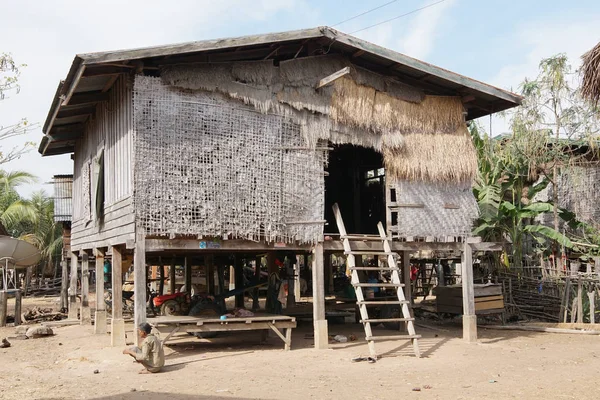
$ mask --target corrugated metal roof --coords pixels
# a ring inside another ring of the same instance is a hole
[[[414,86],[422,88],[432,94],[457,95],[471,99],[465,105],[468,110],[467,118],[472,119],[520,105],[522,97],[515,94],[371,43],[327,27],[258,35],[200,41],[162,46],[94,53],[80,54],[75,57],[66,79],[58,88],[43,129],[45,135],[38,150],[44,155],[68,153],[74,151],[73,140],[82,134],[82,125],[72,122],[81,120],[71,119],[74,115],[82,115],[84,120],[93,113],[94,105],[106,99],[106,92],[119,74],[129,73],[139,68],[150,73],[167,64],[180,63],[255,60],[272,58],[281,60],[312,55],[318,50],[341,53],[351,57],[354,63],[368,69],[387,75]],[[61,126],[60,132],[54,132],[53,126]]]

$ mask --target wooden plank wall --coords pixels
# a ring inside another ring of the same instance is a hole
[[[72,241],[73,251],[124,243],[129,239],[134,239],[134,214],[132,198],[133,190],[133,162],[132,83],[126,75],[121,75],[109,93],[109,100],[98,105],[95,118],[88,121],[83,138],[76,143],[74,158],[73,204]],[[85,181],[82,176],[85,164],[95,159],[104,147],[104,189],[105,193],[104,214],[104,224],[100,225],[86,215],[84,203],[91,201],[87,194],[95,195],[93,189],[84,190],[83,185]]]

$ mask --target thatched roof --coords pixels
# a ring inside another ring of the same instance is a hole
[[[285,61],[277,66],[264,61],[249,63],[192,64],[167,67],[161,70],[161,79],[167,86],[187,90],[200,90],[221,94],[248,104],[263,113],[273,113],[286,116],[298,124],[307,146],[315,147],[320,141],[369,147],[383,154],[388,176],[394,179],[443,183],[471,182],[477,171],[476,153],[465,125],[465,109],[461,97],[429,95],[414,87],[402,84],[387,77],[354,65],[347,59],[334,55],[323,55]],[[327,87],[317,90],[313,89],[316,81],[344,67],[349,67],[350,73]]]
[[[594,48],[587,52],[582,56],[583,62],[582,68],[583,80],[581,89],[582,91],[582,95],[589,100],[597,104],[600,100],[600,42]]]

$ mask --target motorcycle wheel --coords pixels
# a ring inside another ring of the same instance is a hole
[[[161,315],[169,316],[178,315],[180,314],[181,308],[178,302],[174,300],[166,300],[161,306]]]
[[[190,316],[220,317],[220,311],[218,305],[213,303],[199,303],[192,307],[192,308],[188,314]],[[216,337],[218,333],[216,332],[195,332],[190,334],[198,338],[208,339]]]

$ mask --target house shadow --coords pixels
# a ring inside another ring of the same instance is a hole
[[[251,398],[243,397],[234,397],[228,396],[228,397],[209,395],[202,395],[196,394],[192,395],[162,392],[142,391],[137,391],[133,392],[128,392],[112,395],[92,398],[92,400],[160,400],[164,399],[177,400],[219,400],[232,399],[245,400]],[[59,400],[65,400],[64,397]],[[58,400],[60,399],[49,399],[52,400]]]

